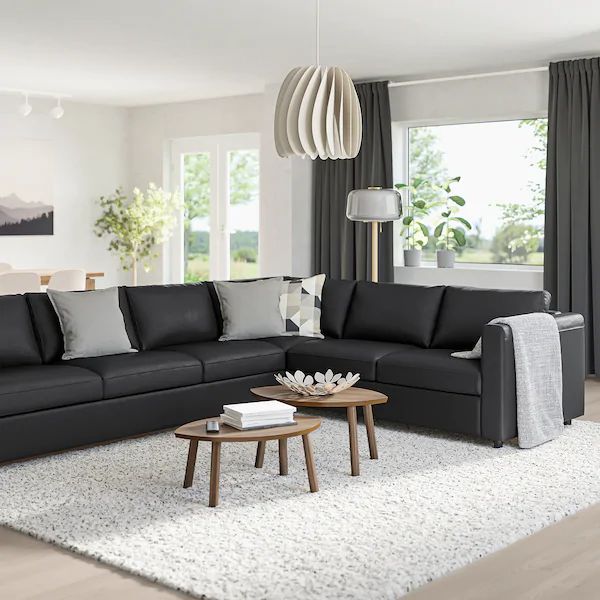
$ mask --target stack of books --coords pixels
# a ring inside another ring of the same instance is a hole
[[[294,423],[293,416],[297,408],[278,401],[272,400],[226,405],[223,408],[224,412],[221,414],[222,422],[235,428],[241,430],[254,429],[288,425]]]

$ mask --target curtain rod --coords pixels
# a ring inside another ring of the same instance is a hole
[[[492,77],[537,72],[547,71],[549,67],[545,66],[543,67],[539,67],[520,69],[482,73],[462,75],[443,77],[415,80],[393,82],[393,81],[388,84],[389,87],[401,87],[424,84],[433,83],[454,81]]]

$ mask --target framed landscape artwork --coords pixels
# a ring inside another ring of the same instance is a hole
[[[0,236],[25,235],[53,235],[54,228],[53,181],[51,142],[47,140],[23,139],[0,139]]]

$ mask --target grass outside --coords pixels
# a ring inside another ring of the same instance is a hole
[[[495,261],[493,254],[490,250],[467,248],[461,254],[457,254],[456,259],[456,263],[494,264],[500,264]],[[543,266],[543,252],[536,252],[528,255],[526,263],[499,263],[502,264],[508,264],[517,266],[521,265],[538,266]],[[436,258],[435,253],[427,251],[423,253],[423,260],[435,262]]]
[[[209,258],[207,254],[199,254],[188,260],[186,265],[185,282],[205,281],[210,279]],[[230,279],[246,279],[258,277],[258,262],[253,263],[242,261],[232,261],[230,268]]]

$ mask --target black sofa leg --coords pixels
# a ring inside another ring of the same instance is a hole
[[[502,448],[503,446],[503,442],[501,441],[494,441],[493,444],[494,448]]]
[[[570,425],[572,424],[572,420],[570,419],[564,421],[564,425]]]

